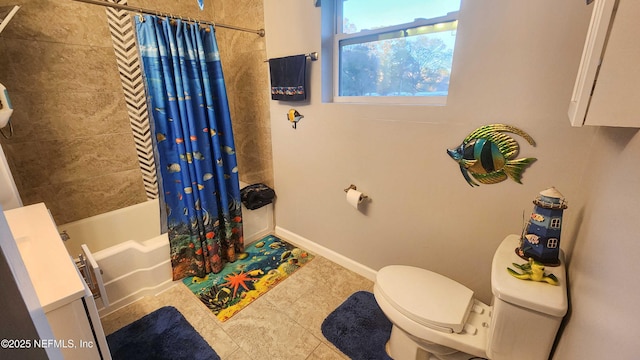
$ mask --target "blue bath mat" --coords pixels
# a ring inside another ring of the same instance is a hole
[[[337,308],[323,321],[321,328],[323,335],[340,350],[354,360],[391,360],[385,350],[385,346],[390,337],[392,324],[386,317],[378,305],[373,294],[365,291],[360,291],[353,294]]]
[[[148,359],[168,360],[185,359],[217,360],[221,359],[216,353],[175,307],[167,306],[153,312],[107,336],[107,340],[113,360]]]

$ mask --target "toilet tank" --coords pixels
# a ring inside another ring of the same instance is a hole
[[[543,282],[516,279],[508,273],[507,266],[521,273],[512,263],[523,264],[527,262],[516,254],[516,250],[519,246],[519,235],[509,235],[501,244],[495,253],[492,265],[492,278],[493,308],[489,328],[487,348],[487,355],[493,360],[513,359],[524,360],[544,360],[548,359],[553,343],[562,320],[567,311],[568,305],[564,259],[564,254],[560,251],[560,265],[555,267],[545,267],[545,273],[555,275],[560,283],[556,286]]]

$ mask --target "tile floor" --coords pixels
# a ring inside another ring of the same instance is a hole
[[[181,282],[155,297],[146,297],[102,318],[105,333],[109,334],[153,311],[163,306],[171,305],[177,308],[218,354],[224,360],[328,359],[349,359],[323,337],[321,330],[322,320],[353,293],[360,290],[373,291],[373,282],[326,259],[317,255],[314,259],[268,292],[225,322],[220,322]]]

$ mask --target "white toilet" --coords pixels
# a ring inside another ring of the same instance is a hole
[[[527,262],[515,254],[515,250],[519,245],[519,235],[508,235],[496,251],[493,259],[491,280],[493,297],[491,307],[473,298],[473,291],[458,283],[434,272],[410,266],[392,265],[379,270],[374,288],[374,295],[380,307],[393,324],[390,340],[387,344],[387,351],[393,360],[465,360],[483,358],[495,360],[544,360],[548,359],[557,331],[568,307],[564,261],[562,251],[560,255],[561,265],[556,267],[545,267],[545,273],[555,275],[559,281],[559,285],[517,279],[508,273],[507,267],[515,268],[511,263],[522,264]]]

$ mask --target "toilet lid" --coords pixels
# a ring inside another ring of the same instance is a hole
[[[423,325],[439,331],[458,333],[462,331],[473,302],[473,291],[462,285],[442,275],[427,270],[409,266],[398,265],[386,266],[377,272],[376,285],[384,297],[402,314]]]

